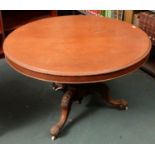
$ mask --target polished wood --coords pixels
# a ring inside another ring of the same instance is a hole
[[[128,108],[128,104],[126,100],[122,99],[113,99],[110,95],[109,89],[104,83],[92,84],[71,85],[66,85],[54,83],[54,90],[60,90],[64,92],[64,94],[61,103],[61,113],[59,121],[52,127],[50,132],[52,136],[52,140],[56,140],[55,139],[61,131],[61,130],[64,126],[68,118],[72,103],[76,101],[77,103],[81,103],[83,98],[91,94],[96,93],[100,94],[102,98],[106,101],[106,105],[110,107],[115,108],[122,110],[127,110]]]
[[[6,38],[3,48],[4,48],[5,54],[8,59],[18,65],[34,72],[52,75],[53,76],[69,76],[71,80],[76,76],[94,76],[103,74],[107,74],[122,70],[127,68],[138,63],[148,55],[151,47],[150,41],[147,35],[141,30],[127,23],[116,20],[106,18],[102,18],[93,16],[67,16],[61,17],[47,18],[35,21],[25,25],[17,29]]]
[[[52,10],[0,10],[0,58],[5,56],[4,55],[3,50],[1,50],[2,48],[2,44],[5,37],[6,36],[13,30],[26,23],[31,22],[37,19],[43,18],[45,17],[56,16],[56,10],[50,11]],[[53,15],[51,14],[53,11]]]
[[[129,67],[115,72],[104,74],[88,76],[60,76],[47,74],[36,72],[33,71],[22,67],[16,64],[10,60],[6,57],[7,62],[11,65],[10,66],[19,72],[25,75],[33,78],[35,77],[37,79],[46,81],[50,81],[58,83],[74,84],[89,83],[93,83],[102,82],[114,79],[119,77],[124,76],[127,74],[136,70],[143,64],[146,62],[149,56],[149,54],[147,57],[143,59],[139,62],[138,63],[133,65]]]
[[[66,122],[71,108],[72,100],[74,98],[75,94],[75,88],[71,87],[68,87],[68,89],[64,90],[64,94],[61,102],[61,113],[60,118],[57,124],[56,124],[52,127],[50,132],[51,132],[52,138],[54,141],[55,137],[57,137],[61,129],[62,129]]]

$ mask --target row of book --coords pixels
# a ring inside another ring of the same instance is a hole
[[[115,19],[123,20],[123,12],[124,14],[123,10],[81,10],[81,12],[83,12],[85,14],[89,14],[98,16],[102,16]]]
[[[81,10],[82,13],[90,15],[102,16],[110,18],[122,20],[127,22],[133,24],[138,27],[145,31],[149,36],[154,46],[155,44],[155,12],[151,11],[144,11],[124,10]]]

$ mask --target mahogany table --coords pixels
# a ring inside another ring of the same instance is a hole
[[[122,99],[113,99],[109,94],[109,88],[102,82],[114,79],[127,74],[137,69],[147,60],[151,46],[151,43],[147,35],[140,29],[130,24],[117,20],[92,16],[64,16],[62,17],[46,18],[35,21],[22,26],[14,31],[5,39],[3,47],[7,62],[17,71],[27,76],[41,80],[49,81],[53,83],[53,88],[56,90],[62,90],[64,93],[61,103],[61,111],[60,120],[50,130],[53,140],[57,137],[60,131],[63,127],[69,114],[73,101],[77,101],[80,103],[83,97],[91,93],[99,93],[106,102],[108,106],[126,110],[128,106],[126,101]]]

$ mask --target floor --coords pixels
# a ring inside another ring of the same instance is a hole
[[[9,67],[4,60],[0,60],[0,133],[0,143],[23,144],[40,144],[38,143],[47,144],[62,144],[66,143],[70,144],[87,143],[101,143],[105,144],[122,143],[141,143],[155,143],[155,79],[141,70],[136,71],[136,72],[112,81],[107,82],[107,84],[111,89],[111,93],[113,97],[117,98],[121,97],[129,101],[129,111],[123,111],[107,108],[99,96],[89,96],[84,99],[81,105],[73,104],[69,119],[64,129],[56,141],[51,141],[49,133],[50,127],[57,121],[59,114],[59,108],[60,100],[62,96],[62,92],[54,92],[50,83],[40,81],[26,77],[18,73]]]

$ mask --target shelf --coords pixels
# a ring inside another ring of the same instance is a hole
[[[21,10],[8,11],[10,10],[4,11],[6,10],[2,11],[3,22],[4,30],[5,31],[11,31],[28,22],[30,22],[34,20],[46,17],[51,16],[51,11],[45,10],[47,11],[41,11],[25,10],[19,11]]]
[[[5,31],[11,31],[29,22],[31,22],[35,20],[47,17],[50,17],[50,15],[46,15],[44,16],[36,17],[35,19],[35,17],[30,19],[18,22],[18,20],[16,23],[8,25],[8,27],[5,27]]]

